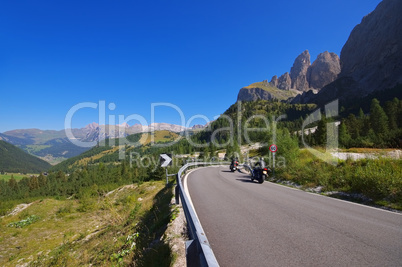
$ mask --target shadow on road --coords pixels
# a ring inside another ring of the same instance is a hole
[[[250,179],[236,179],[236,180],[246,183],[255,183],[257,182],[251,181],[251,177]]]
[[[221,170],[221,172],[229,172],[229,173],[233,171],[227,170]]]

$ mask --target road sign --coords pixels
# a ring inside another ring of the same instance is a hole
[[[269,148],[269,150],[273,153],[277,152],[277,148],[278,149],[276,145],[274,144],[272,144]]]
[[[172,154],[160,154],[160,161],[161,167],[166,167],[172,165]]]

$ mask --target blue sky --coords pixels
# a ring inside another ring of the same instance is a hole
[[[239,89],[252,83],[267,79],[290,70],[294,60],[305,49],[309,49],[312,62],[319,53],[327,50],[339,54],[353,27],[361,21],[362,17],[375,9],[380,0],[298,1],[212,1],[206,0],[104,1],[44,1],[38,0],[12,1],[0,2],[0,132],[22,128],[63,129],[65,117],[72,106],[85,102],[115,104],[115,110],[106,109],[106,116],[128,116],[136,113],[150,123],[151,103],[166,102],[178,106],[184,113],[186,124],[193,115],[202,114],[211,120],[235,103]],[[98,119],[98,110],[88,108],[77,111],[73,118],[72,127],[82,127]],[[155,111],[155,121],[180,124],[180,117],[177,111],[168,107],[157,107]],[[200,120],[194,120],[190,124],[206,122]],[[130,121],[131,125],[139,121]]]

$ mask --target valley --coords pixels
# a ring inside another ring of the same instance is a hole
[[[138,2],[119,8],[119,15],[114,14],[116,5],[105,6],[101,3],[69,7],[33,4],[20,17],[19,6],[14,11],[16,19],[6,25],[20,25],[16,32],[45,42],[21,40],[6,49],[22,47],[6,60],[11,72],[1,70],[0,86],[5,99],[0,106],[3,131],[0,135],[0,266],[164,266],[184,267],[196,243],[187,248],[192,223],[187,230],[184,215],[187,205],[175,205],[176,173],[188,162],[221,163],[217,168],[196,169],[191,175],[193,206],[204,219],[208,228],[201,236],[216,232],[211,243],[223,257],[222,266],[253,265],[254,253],[262,255],[256,266],[276,265],[267,255],[276,255],[282,264],[308,259],[305,264],[367,265],[365,254],[376,260],[376,250],[385,255],[392,251],[391,263],[402,261],[397,245],[402,208],[402,0],[382,0],[346,32],[345,38],[327,25],[335,21],[337,27],[348,20],[344,13],[324,2],[298,5],[293,14],[304,14],[297,21],[286,18],[284,32],[277,31],[278,24],[270,17],[284,12],[257,13],[267,3],[260,1],[257,5],[232,3],[228,6],[217,2],[205,9],[198,3],[158,3],[158,7],[132,8]],[[393,218],[392,229],[385,238],[377,224],[383,213]],[[245,255],[236,251],[239,238],[253,248]],[[357,235],[360,220],[376,235]],[[344,250],[357,244],[370,250],[356,250],[352,257]],[[228,170],[227,162],[237,160],[241,167],[234,172]],[[346,2],[349,14],[357,12],[356,3]],[[262,160],[267,170],[253,170]],[[381,248],[374,246],[375,236],[381,237]],[[335,39],[345,42],[336,51]],[[264,173],[258,181],[251,180],[257,173]],[[343,241],[328,242],[327,235]],[[132,22],[143,13],[148,15],[141,20]],[[319,20],[309,21],[323,13],[327,14]],[[350,222],[338,228],[346,216]],[[297,252],[290,258],[284,251]],[[235,245],[225,247],[225,241]],[[13,34],[5,44],[14,40]],[[268,246],[271,250],[260,254]]]

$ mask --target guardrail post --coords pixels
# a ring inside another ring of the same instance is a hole
[[[180,189],[179,185],[176,185],[175,188],[175,204],[178,205],[180,204],[180,200],[179,202],[180,196]]]
[[[198,257],[199,257],[197,250],[197,245],[195,240],[189,240],[185,242],[186,248],[186,255],[187,267],[198,267],[200,266]]]

